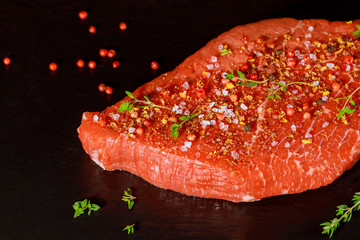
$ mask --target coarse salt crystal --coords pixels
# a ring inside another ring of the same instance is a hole
[[[287,108],[293,108],[293,105],[289,104],[288,103]]]
[[[323,101],[327,101],[328,100],[328,96],[323,96],[322,99]]]
[[[297,94],[298,92],[297,88],[296,90],[295,88],[292,92],[293,94]]]
[[[207,72],[206,76],[208,79],[211,75],[209,72]]]
[[[306,34],[307,39],[308,38],[311,38],[312,36],[312,34],[310,33],[308,34]]]
[[[118,121],[118,120],[120,116],[119,114],[114,114],[113,113],[112,118],[114,121]]]
[[[220,66],[219,63],[215,63],[215,67],[218,68]]]
[[[301,53],[300,52],[299,50],[295,50],[295,56],[297,56]]]
[[[223,130],[226,131],[228,130],[228,125],[224,125]]]
[[[220,109],[221,112],[223,112],[227,110],[227,106],[221,106]]]
[[[239,155],[240,156],[236,151],[232,151],[232,153],[231,154],[234,159],[239,159]]]
[[[314,81],[313,84],[315,86],[319,85],[319,81]]]
[[[135,132],[136,129],[132,127],[129,127],[128,132],[131,133]]]
[[[216,121],[214,120],[212,120],[210,121],[211,125],[216,125]]]
[[[215,104],[215,102],[210,102],[212,103],[208,103],[208,107],[210,107],[210,108],[214,106]]]
[[[350,71],[350,65],[347,65],[346,70],[346,71]]]
[[[208,70],[212,70],[214,66],[213,64],[210,64],[206,65],[206,66]]]
[[[310,45],[310,41],[307,41],[303,44],[307,47],[311,46]]]
[[[190,113],[189,109],[188,111],[187,109],[184,113],[185,116],[188,116]]]
[[[322,126],[322,128],[326,128],[329,124],[329,122],[324,122]]]
[[[237,120],[236,118],[232,120],[233,123],[238,124],[238,118]]]
[[[271,146],[275,146],[279,143],[277,141],[273,141],[271,144]]]
[[[240,106],[243,110],[247,110],[248,109],[246,105],[242,103]]]
[[[158,92],[162,90],[162,87],[156,87],[156,89]]]
[[[223,45],[219,45],[218,48],[220,50],[221,50],[225,47]]]
[[[314,60],[318,59],[317,58],[315,54],[310,54],[310,58]]]
[[[179,105],[179,106],[181,109],[185,109],[186,107],[186,102],[181,102]]]
[[[224,89],[222,92],[223,95],[226,96],[228,95],[228,91]]]
[[[198,114],[198,118],[200,118],[204,117],[204,114],[200,114],[199,116]]]
[[[216,89],[215,92],[217,96],[220,96],[221,95],[221,91],[220,91]]]
[[[190,148],[192,144],[193,143],[189,141],[185,141],[184,144],[185,147]]]
[[[218,112],[218,109],[216,108],[212,108],[213,113],[214,112]]]
[[[328,63],[325,65],[329,68],[334,68],[334,64],[332,63]]]
[[[182,114],[183,110],[181,109],[179,109],[175,112],[178,114]]]
[[[299,60],[300,59],[303,59],[304,55],[302,54],[298,55]]]
[[[296,131],[296,126],[294,124],[291,126],[291,130]]]
[[[186,151],[189,149],[184,146],[180,146],[180,150],[185,152]]]
[[[175,105],[172,109],[172,111],[177,111],[179,108],[179,106]]]
[[[183,87],[186,89],[190,88],[189,87],[189,85],[187,81],[186,80],[182,86]]]
[[[300,62],[301,63],[299,64],[304,66],[305,64],[305,62],[303,58]]]
[[[94,122],[98,121],[99,117],[96,115],[93,116],[93,120]]]
[[[289,142],[286,142],[284,146],[285,148],[289,148],[290,146]]]
[[[313,26],[309,26],[308,29],[308,31],[312,32],[314,30]]]
[[[305,136],[305,138],[312,138],[312,135],[309,133],[308,132]]]
[[[206,120],[202,120],[204,121],[201,121],[201,124],[204,126],[210,125],[210,121]]]
[[[216,61],[217,63],[217,57],[216,56],[212,56],[211,58],[211,62],[215,63]]]

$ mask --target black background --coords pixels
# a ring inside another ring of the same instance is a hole
[[[0,63],[0,151],[0,239],[326,239],[319,224],[335,217],[336,205],[349,204],[354,192],[360,191],[360,168],[359,163],[329,186],[299,194],[272,197],[253,203],[233,203],[219,200],[195,198],[158,188],[133,175],[123,171],[108,172],[95,165],[84,152],[78,139],[76,129],[80,124],[82,111],[99,111],[123,98],[125,90],[133,91],[139,86],[161,74],[171,70],[214,37],[236,26],[264,19],[280,17],[309,18],[324,18],[330,20],[349,20],[359,18],[360,1],[219,1],[211,0],[205,1],[175,0],[159,1],[148,0],[80,1],[2,1],[0,3],[0,59],[11,55],[12,63],[7,67]],[[352,220],[339,229],[332,239],[360,239],[360,216],[356,213]],[[103,208],[89,216],[82,216],[73,220],[73,202],[87,198],[99,204]],[[114,70],[109,59],[101,59],[98,54],[99,48],[114,48],[117,52],[115,59],[120,60],[121,66]],[[130,187],[138,198],[133,209],[129,211],[121,199],[124,190]],[[75,62],[80,58],[98,61],[98,67],[93,70],[77,68]],[[110,96],[96,90],[101,81],[114,87],[114,93]],[[128,236],[122,229],[131,223],[136,223],[134,234]],[[84,21],[78,20],[77,13],[81,10],[87,10],[90,16]],[[49,71],[48,66],[51,61],[59,62],[59,69],[54,73]],[[160,61],[160,67],[156,72],[149,69],[152,60]],[[128,29],[122,33],[117,27],[122,20],[128,22]],[[91,24],[97,26],[97,34],[89,34],[88,28]]]

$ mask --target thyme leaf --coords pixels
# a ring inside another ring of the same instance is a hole
[[[232,54],[232,53],[231,49],[229,49],[226,47],[225,47],[221,49],[220,52],[221,54],[219,55],[224,56],[228,54]]]
[[[135,224],[131,224],[133,225],[128,225],[122,230],[125,231],[127,230],[128,234],[130,234],[134,232],[134,228]]]
[[[337,206],[336,215],[336,216],[340,216],[340,218],[335,218],[327,222],[322,223],[319,225],[324,227],[323,228],[322,234],[328,234],[330,239],[331,238],[340,225],[341,222],[349,222],[351,219],[354,210],[355,211],[359,211],[360,209],[360,192],[356,192],[352,199],[353,206],[349,207],[346,205],[341,205]]]
[[[123,195],[122,200],[128,203],[128,209],[131,209],[132,208],[134,204],[134,200],[137,198],[133,196],[132,193],[131,189],[129,187],[128,189],[124,191],[124,197]]]
[[[127,102],[123,102],[118,109],[117,112],[122,112],[127,111],[125,112],[130,112],[133,107],[135,103],[141,103],[146,105],[144,106],[139,106],[140,108],[149,107],[154,107],[161,108],[165,109],[170,110],[170,108],[163,106],[155,104],[152,102],[150,100],[146,95],[144,96],[145,102],[144,100],[140,100],[135,97],[134,97],[132,93],[128,91],[125,91],[126,95],[133,99],[132,101]]]
[[[91,205],[90,200],[84,199],[85,200],[75,202],[73,205],[73,209],[75,210],[74,217],[75,218],[85,213],[85,210],[88,209],[88,215],[90,215],[92,211],[96,211],[100,209],[100,206],[96,204],[92,204]]]
[[[171,138],[173,136],[175,140],[176,140],[179,135],[179,131],[182,127],[182,126],[185,122],[190,120],[194,118],[199,114],[195,112],[198,110],[198,106],[191,114],[187,116],[182,116],[178,119],[182,121],[178,124],[176,124],[176,123],[170,126],[170,128],[172,131],[170,135]]]
[[[360,88],[359,86],[357,89],[356,89],[348,96],[345,98],[347,99],[342,109],[338,110],[339,112],[337,116],[337,120],[341,119],[344,114],[349,114],[349,115],[356,111],[356,105],[352,97]],[[355,109],[351,109],[347,107],[347,104],[350,103],[354,108]],[[338,99],[342,99],[344,98],[340,98]]]

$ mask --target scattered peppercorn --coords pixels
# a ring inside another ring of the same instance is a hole
[[[98,120],[100,127],[104,127],[102,128],[106,127],[107,123],[107,121],[103,118],[101,118]]]
[[[306,119],[310,119],[311,118],[311,114],[308,112],[306,112],[303,114],[303,118]]]
[[[110,58],[113,58],[115,56],[116,52],[115,50],[111,49],[107,52],[107,56]]]
[[[151,64],[151,69],[156,70],[160,67],[159,66],[158,62],[154,61],[152,61]]]
[[[102,57],[106,57],[108,53],[108,50],[106,49],[100,49],[99,51],[99,55]]]
[[[296,113],[295,112],[294,108],[287,108],[287,111],[286,112],[288,116],[292,116]]]
[[[93,34],[96,33],[96,27],[94,26],[90,26],[89,28],[89,32]]]
[[[344,60],[345,63],[348,64],[352,64],[354,60],[354,57],[349,55],[350,56],[346,56]]]
[[[79,68],[83,68],[85,66],[85,62],[81,59],[77,60],[76,64]]]
[[[287,66],[291,68],[295,67],[296,63],[294,60],[288,60],[287,62]]]
[[[187,140],[190,141],[195,141],[196,139],[196,135],[194,134],[191,134],[187,135]]]
[[[294,57],[295,55],[295,51],[292,49],[290,49],[290,51],[289,49],[287,53],[289,57]]]
[[[338,91],[339,90],[341,86],[340,83],[336,82],[335,81],[332,85],[333,92],[334,91]]]
[[[85,20],[88,16],[88,13],[85,11],[80,11],[78,14],[78,15],[81,20]]]
[[[149,120],[145,119],[143,123],[146,127],[150,127],[152,124]]]
[[[88,62],[88,66],[90,69],[94,69],[96,66],[96,62],[94,61],[90,61]]]
[[[3,60],[3,62],[5,65],[9,65],[11,63],[11,59],[9,57],[5,57]]]
[[[110,95],[114,92],[113,91],[112,87],[108,86],[106,86],[105,89],[105,93],[109,95]]]
[[[323,104],[323,100],[324,99],[320,98],[316,100],[316,104],[318,105],[322,105]]]
[[[144,129],[140,127],[135,130],[136,134],[141,135],[143,135],[144,131]]]
[[[269,76],[268,74],[268,80],[272,82],[273,80],[274,82],[276,78],[274,74],[270,74]]]
[[[282,50],[278,49],[275,50],[275,55],[278,56],[280,56],[282,54]]]
[[[100,92],[104,92],[106,87],[104,83],[101,83],[98,85],[98,89]]]
[[[250,75],[250,79],[255,80],[258,78],[258,74],[256,73],[251,73]]]
[[[333,46],[329,46],[328,45],[327,50],[329,53],[334,53],[335,52],[335,48]]]
[[[251,124],[249,123],[245,125],[244,126],[244,131],[246,132],[250,132],[251,130]]]
[[[197,90],[197,96],[198,98],[202,98],[205,97],[206,93],[204,89],[201,88]]]
[[[120,30],[122,30],[123,31],[127,29],[127,24],[125,22],[121,22],[119,25]]]
[[[118,68],[120,64],[119,61],[115,61],[112,63],[112,67],[116,69],[117,68]]]
[[[49,65],[49,69],[52,71],[56,71],[58,67],[56,63],[52,62],[54,63],[50,63]]]

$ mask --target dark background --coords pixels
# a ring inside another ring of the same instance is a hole
[[[360,167],[359,163],[329,186],[299,194],[272,197],[253,203],[235,203],[219,200],[195,198],[158,188],[133,175],[123,171],[108,172],[95,165],[85,153],[77,137],[76,129],[80,124],[82,111],[99,111],[123,98],[125,90],[133,91],[139,86],[161,74],[171,70],[214,37],[236,26],[264,19],[280,17],[309,18],[324,18],[330,20],[349,20],[359,18],[360,1],[217,1],[213,0],[201,1],[180,0],[156,1],[151,0],[77,1],[50,1],[0,0],[0,60],[9,55],[12,59],[10,67],[0,63],[0,160],[0,239],[326,239],[319,224],[335,217],[336,205],[349,204],[354,193],[360,190]],[[352,220],[339,229],[332,239],[360,239],[360,214],[355,214]],[[73,219],[72,204],[87,197],[102,207],[97,213]],[[101,59],[98,54],[99,48],[114,48],[117,52],[115,59],[120,60],[122,66],[113,70],[110,59]],[[137,198],[134,208],[130,211],[121,199],[124,190],[130,187]],[[80,58],[98,61],[98,67],[91,71],[87,67],[80,71],[74,63]],[[101,81],[114,87],[114,93],[110,96],[96,90]],[[135,233],[129,236],[121,229],[136,222]],[[78,20],[77,13],[81,10],[87,10],[90,16],[84,21]],[[59,69],[53,74],[47,67],[51,61],[59,62]],[[152,60],[160,61],[160,67],[156,72],[149,69]],[[121,21],[127,21],[128,29],[122,33],[117,27]],[[97,34],[90,34],[87,30],[90,25],[97,26]]]

